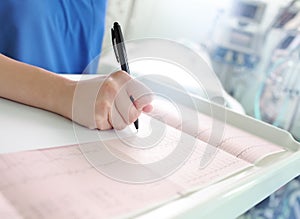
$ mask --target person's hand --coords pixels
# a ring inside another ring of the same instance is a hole
[[[119,130],[134,122],[142,112],[150,112],[152,109],[151,101],[152,101],[152,91],[140,82],[131,78],[125,71],[118,71],[108,76],[103,76],[92,79],[80,81],[76,85],[73,99],[72,114],[72,120],[91,129],[96,129],[105,130],[113,128]],[[130,95],[134,100],[134,104],[131,100]]]

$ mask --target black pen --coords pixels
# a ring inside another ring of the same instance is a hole
[[[121,26],[116,22],[114,22],[113,27],[111,30],[112,43],[113,47],[116,57],[117,61],[120,63],[121,67],[122,70],[128,72],[126,73],[130,74],[129,65],[128,66],[127,55],[124,40],[123,35],[121,30]],[[134,123],[136,129],[138,130],[139,127],[138,118]],[[133,103],[134,102],[134,98],[131,96],[130,95],[130,99]]]

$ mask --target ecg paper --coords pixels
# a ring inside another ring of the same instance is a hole
[[[141,185],[136,185],[117,182],[104,176],[94,169],[85,159],[77,146],[69,146],[71,147],[26,152],[4,155],[1,156],[1,167],[0,165],[1,177],[0,189],[8,204],[9,202],[23,218],[104,218],[122,215],[153,205],[160,203],[172,198],[176,198],[179,187],[169,181],[165,181],[151,184]]]
[[[211,117],[206,115],[202,113],[197,113],[197,119],[198,123],[195,125],[195,119],[183,120],[182,116],[178,112],[175,108],[170,105],[162,103],[164,102],[158,100],[156,104],[160,106],[153,109],[152,115],[162,115],[156,119],[163,119],[163,121],[171,126],[205,142],[209,142],[210,137],[211,137],[214,130],[212,128],[214,122],[218,123],[223,127],[219,144],[214,146],[246,161],[253,164],[259,161],[265,157],[272,154],[277,153],[284,152],[285,150],[277,145],[242,130],[233,126],[217,120],[213,120]],[[193,110],[183,106],[181,106],[181,111],[187,114],[194,114]]]
[[[148,116],[140,116],[140,121],[143,125],[137,136],[132,136],[121,139],[115,139],[85,144],[91,149],[99,151],[105,146],[120,159],[145,164],[160,160],[172,153],[172,163],[182,158],[182,153],[175,153],[179,142],[184,143],[195,142],[190,154],[178,168],[168,176],[155,182],[142,184],[123,183],[110,178],[98,171],[87,161],[78,145],[49,149],[22,152],[0,155],[0,218],[32,219],[51,218],[102,218],[129,217],[159,206],[183,196],[191,191],[205,187],[255,165],[258,160],[271,154],[284,151],[282,148],[234,127],[226,125],[220,145],[212,146],[201,140],[205,133],[211,133],[211,119],[205,115],[199,113],[200,121],[199,128],[190,133],[179,130],[180,123],[175,124],[177,120],[172,120],[174,127],[165,124]],[[156,139],[158,133],[147,138],[147,132],[153,132],[153,129],[164,130],[163,139]],[[207,151],[213,152],[205,166],[200,166],[201,161],[206,155]],[[151,145],[151,147],[138,148],[126,146],[128,143],[140,146]],[[161,112],[162,118],[173,118],[171,113],[165,114]],[[116,167],[113,162],[102,165],[111,165],[111,169]],[[152,130],[146,130],[148,126],[151,122]],[[152,146],[153,141],[160,142],[156,145]],[[161,171],[152,168],[151,171]],[[181,121],[189,123],[191,121]]]

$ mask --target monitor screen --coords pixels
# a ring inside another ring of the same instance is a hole
[[[294,40],[295,39],[295,35],[291,35],[287,36],[281,43],[280,42],[279,49],[283,49],[284,50],[288,48]]]
[[[233,10],[233,15],[241,17],[249,18],[250,19],[254,19],[255,21],[257,10],[258,12],[258,5],[256,5],[244,2],[237,2],[234,7]]]

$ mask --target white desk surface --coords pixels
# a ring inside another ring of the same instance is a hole
[[[1,123],[0,128],[1,132],[0,145],[0,153],[4,153],[25,150],[31,150],[43,148],[47,148],[70,145],[74,145],[80,143],[84,143],[98,141],[101,139],[107,139],[116,137],[114,131],[106,131],[90,130],[71,121],[63,117],[53,113],[0,98],[0,119]],[[119,134],[129,135],[133,133],[126,129],[126,130],[117,133]],[[80,133],[80,137],[79,135],[75,133]]]
[[[167,204],[137,217],[142,219],[155,218],[233,218],[238,216],[272,193],[293,178],[299,175],[300,155],[299,150],[284,154],[265,162],[259,166],[243,172],[185,197]],[[78,143],[74,132],[74,124],[70,121],[62,117],[55,114],[23,105],[0,98],[0,128],[1,132],[0,145],[0,153],[15,151],[71,145]],[[100,136],[109,138],[113,136],[110,132],[100,132],[93,130],[89,130],[75,124],[76,130],[81,132],[82,136],[86,136],[86,142],[98,140]],[[293,149],[299,145],[293,141]],[[285,142],[292,142],[288,140]]]

